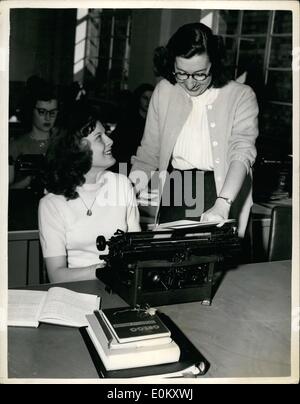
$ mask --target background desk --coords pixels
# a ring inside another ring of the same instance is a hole
[[[196,346],[200,349],[211,365],[206,377],[282,377],[290,375],[290,330],[291,326],[290,315],[291,263],[287,261],[244,265],[227,272],[210,306],[203,306],[197,302],[161,307],[162,311],[171,317]],[[13,378],[97,378],[97,374],[87,350],[77,329],[41,324],[38,329],[8,328],[8,377]],[[107,294],[99,280],[64,284],[73,290],[88,293],[101,294],[103,298],[103,307],[117,307],[125,304],[119,296]],[[51,285],[41,285],[35,289],[46,289]]]
[[[268,253],[268,248],[271,220],[272,209],[276,206],[292,206],[292,199],[290,198],[275,201],[256,203],[254,203],[251,210],[252,224],[252,258],[252,262],[260,262],[267,261]]]

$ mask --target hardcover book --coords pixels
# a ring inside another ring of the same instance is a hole
[[[148,310],[126,308],[107,309],[103,309],[102,313],[104,320],[119,343],[149,339],[165,337],[170,337],[171,333],[158,316],[157,314],[149,314]]]
[[[96,310],[92,316],[86,316],[89,323],[89,327],[90,325],[93,329],[93,325],[90,319],[93,315],[97,321],[98,324],[101,327],[94,330],[100,343],[106,346],[111,350],[116,350],[132,348],[137,348],[150,346],[157,345],[167,344],[173,341],[171,337],[150,338],[134,341],[120,343],[115,337],[113,333],[103,317],[103,314],[101,310]]]
[[[94,313],[92,312],[99,308],[100,300],[99,296],[89,294],[79,293],[60,287],[53,287],[46,291],[24,290],[8,290],[8,317],[7,326],[34,327],[38,327],[40,322],[48,323],[67,326],[80,327],[87,326],[86,314]]]

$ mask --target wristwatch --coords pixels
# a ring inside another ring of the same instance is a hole
[[[225,200],[227,204],[232,205],[233,201],[232,199],[220,196],[218,196],[217,199],[221,199]]]

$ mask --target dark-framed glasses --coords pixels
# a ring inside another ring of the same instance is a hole
[[[92,119],[79,130],[79,131],[82,136],[82,137],[86,137],[90,135],[95,129],[97,124],[97,120],[93,119]]]
[[[35,107],[35,108],[37,111],[39,115],[40,116],[44,116],[42,117],[49,116],[51,118],[52,118],[56,117],[58,113],[58,109],[47,110],[47,109]]]
[[[202,73],[204,72],[198,73],[194,73],[190,74],[186,72],[182,71],[178,71],[173,73],[177,81],[182,82],[186,80],[190,77],[194,78],[192,79],[199,82],[204,81],[210,76],[210,65],[207,73]]]

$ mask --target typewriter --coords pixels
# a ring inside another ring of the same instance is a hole
[[[167,229],[158,231],[128,232],[117,231],[108,241],[102,236],[97,236],[97,249],[103,252],[108,245],[109,254],[98,256],[108,264],[97,271],[97,277],[106,284],[107,289],[118,294],[132,307],[147,305],[156,306],[195,301],[199,301],[203,304],[211,305],[214,272],[215,264],[235,256],[240,247],[235,220],[229,220],[221,227],[209,224],[202,224],[186,228]]]
[[[25,155],[20,155],[17,159],[15,163],[15,167],[17,171],[18,171],[24,175],[38,175],[43,171],[44,167],[45,160],[43,155],[35,154],[23,154]]]

